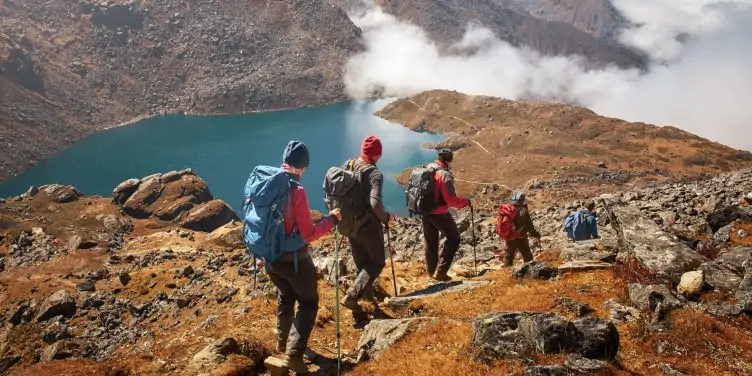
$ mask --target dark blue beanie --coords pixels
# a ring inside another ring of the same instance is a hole
[[[293,167],[300,169],[308,167],[309,161],[309,152],[305,144],[300,141],[290,141],[286,147],[283,154],[283,162]]]

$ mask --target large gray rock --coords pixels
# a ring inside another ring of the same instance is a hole
[[[636,307],[643,310],[654,310],[658,303],[663,303],[664,307],[670,309],[681,308],[684,304],[672,294],[671,290],[663,285],[644,285],[636,283],[630,283],[628,286],[629,298]]]
[[[411,301],[417,299],[425,299],[435,297],[442,295],[466,291],[490,284],[490,281],[478,281],[464,280],[462,281],[455,281],[444,283],[440,283],[432,285],[424,289],[412,292],[412,293],[396,297],[389,298],[387,303],[390,308],[395,309],[404,307]],[[348,266],[345,270],[354,270]]]
[[[543,261],[535,260],[514,267],[512,271],[512,277],[520,279],[525,278],[546,280],[556,278],[558,275],[558,269]]]
[[[60,290],[53,294],[43,301],[40,307],[38,316],[37,317],[37,321],[44,321],[60,315],[67,317],[71,317],[75,314],[76,306],[75,298],[66,290]]]
[[[474,321],[472,344],[478,350],[477,357],[478,361],[489,364],[497,360],[530,358],[534,352],[534,348],[525,337],[519,328],[520,318],[532,315],[535,313],[514,312],[488,314],[480,317]]]
[[[85,351],[81,343],[75,340],[63,340],[54,343],[43,350],[40,359],[41,362],[46,362],[80,356]]]
[[[640,317],[640,311],[637,309],[632,307],[626,306],[618,302],[613,299],[611,299],[603,303],[603,307],[609,308],[609,320],[616,323],[624,323],[634,321]]]
[[[114,203],[119,206],[122,206],[138,188],[140,184],[140,179],[129,179],[122,182],[114,189],[112,194]]]
[[[628,262],[630,258],[635,259],[655,276],[673,284],[677,284],[684,273],[688,271],[695,270],[703,263],[710,260],[697,253],[684,244],[673,239],[649,218],[643,215],[637,208],[627,205],[618,205],[601,200],[619,239],[619,252],[617,259],[623,262]]]
[[[598,318],[588,317],[575,319],[571,322],[576,329],[577,333],[576,340],[572,345],[572,351],[587,358],[592,359],[612,360],[616,358],[620,345],[620,337],[616,327],[613,323]]]
[[[700,268],[704,275],[704,279],[707,284],[715,288],[727,291],[735,291],[741,282],[745,273],[743,265],[742,267],[743,262],[752,257],[752,247],[736,247],[720,253],[713,261],[705,262]]]
[[[207,346],[193,357],[189,364],[190,367],[196,370],[206,369],[210,369],[224,362],[227,356],[240,353],[240,349],[238,343],[234,338],[230,337],[218,340]]]
[[[742,207],[737,205],[733,205],[714,211],[707,216],[707,221],[714,233],[726,226],[737,220],[741,220],[747,222],[752,220],[752,207]]]
[[[497,360],[508,359],[531,359],[534,350],[546,354],[553,354],[571,351],[582,356],[594,359],[614,360],[618,352],[620,340],[618,331],[612,323],[595,318],[580,318],[571,322],[552,313],[506,312],[481,316],[474,322],[473,345],[478,351],[478,360],[485,363],[491,363]]]
[[[565,261],[573,261],[588,260],[612,263],[616,260],[617,252],[617,245],[615,240],[597,239],[599,240],[589,240],[577,242],[568,242],[561,244],[560,258]]]
[[[65,203],[74,201],[80,198],[83,195],[74,187],[65,185],[53,184],[40,187],[41,192],[51,198],[56,202],[61,203]]]
[[[576,332],[573,324],[552,313],[546,313],[522,317],[519,322],[519,327],[522,333],[538,352],[545,354],[556,354],[565,351],[573,346],[571,335]]]
[[[419,318],[410,318],[408,319],[400,319],[372,320],[364,329],[356,349],[358,361],[359,362],[377,358],[392,345],[401,339],[411,331],[416,329],[420,323],[433,319]]]
[[[745,268],[745,276],[740,284],[736,293],[736,297],[738,301],[742,311],[752,314],[752,259],[748,259],[742,264]]]
[[[197,231],[211,232],[222,226],[235,220],[239,220],[235,212],[222,200],[216,199],[195,207],[188,212],[185,218],[181,222],[182,227]]]

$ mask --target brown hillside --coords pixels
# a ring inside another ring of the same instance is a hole
[[[325,104],[346,100],[341,79],[343,64],[349,56],[360,49],[359,32],[342,10],[322,0],[285,2],[261,0],[201,1],[147,1],[10,0],[0,2],[0,141],[0,181],[92,132],[143,116],[171,112],[208,113],[232,113]]]
[[[376,114],[386,119],[403,124],[412,129],[446,134],[448,138],[443,144],[458,150],[453,167],[461,190],[465,193],[487,191],[484,187],[499,184],[508,188],[529,190],[539,201],[546,202],[576,199],[614,190],[616,186],[631,186],[673,178],[695,177],[707,174],[711,175],[752,165],[752,154],[709,141],[673,127],[662,127],[641,123],[630,123],[617,119],[600,116],[587,109],[571,105],[519,102],[484,96],[470,96],[455,92],[436,90],[394,101]],[[602,161],[607,168],[598,167]],[[492,195],[484,197],[499,199]]]

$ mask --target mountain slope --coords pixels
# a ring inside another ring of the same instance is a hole
[[[341,78],[344,61],[360,49],[359,32],[342,10],[322,0],[282,2],[264,0],[244,1],[112,1],[105,3],[67,0],[50,2],[41,0],[19,1],[11,0],[0,3],[0,93],[3,105],[0,111],[0,141],[12,144],[0,152],[0,180],[57,151],[86,134],[141,116],[167,112],[228,113],[324,104],[345,100]]]
[[[578,29],[588,33],[599,39],[604,39],[610,41],[616,41],[620,28],[626,26],[628,22],[611,3],[610,0],[494,0],[498,4],[544,20],[560,22],[571,25]]]
[[[709,141],[673,127],[661,127],[600,116],[587,109],[571,105],[519,102],[484,96],[470,96],[456,92],[433,90],[392,102],[376,114],[386,119],[403,124],[412,129],[446,134],[449,138],[441,144],[459,150],[453,166],[463,193],[484,191],[492,204],[504,198],[504,193],[482,189],[492,185],[502,185],[512,189],[527,189],[538,201],[555,201],[579,199],[612,190],[615,186],[636,185],[673,178],[677,179],[724,172],[752,165],[752,154]]]
[[[428,0],[374,0],[373,4],[380,6],[384,12],[394,15],[399,19],[410,22],[422,28],[438,45],[446,47],[456,42],[460,41],[469,23],[480,24],[492,30],[497,38],[506,41],[515,46],[528,46],[546,55],[566,55],[579,54],[594,65],[614,64],[621,67],[637,67],[644,68],[645,61],[643,57],[634,51],[605,39],[601,39],[578,28],[581,22],[565,23],[570,18],[562,14],[561,18],[554,17],[549,20],[532,16],[524,9],[505,4],[497,0],[452,0],[448,1]],[[362,0],[330,0],[354,14],[366,9]],[[571,17],[582,17],[577,13]]]

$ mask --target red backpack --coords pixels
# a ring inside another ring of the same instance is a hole
[[[511,204],[502,204],[499,209],[498,214],[496,231],[498,236],[507,241],[513,240],[521,237],[521,233],[516,229],[514,223],[517,213],[517,208]]]

